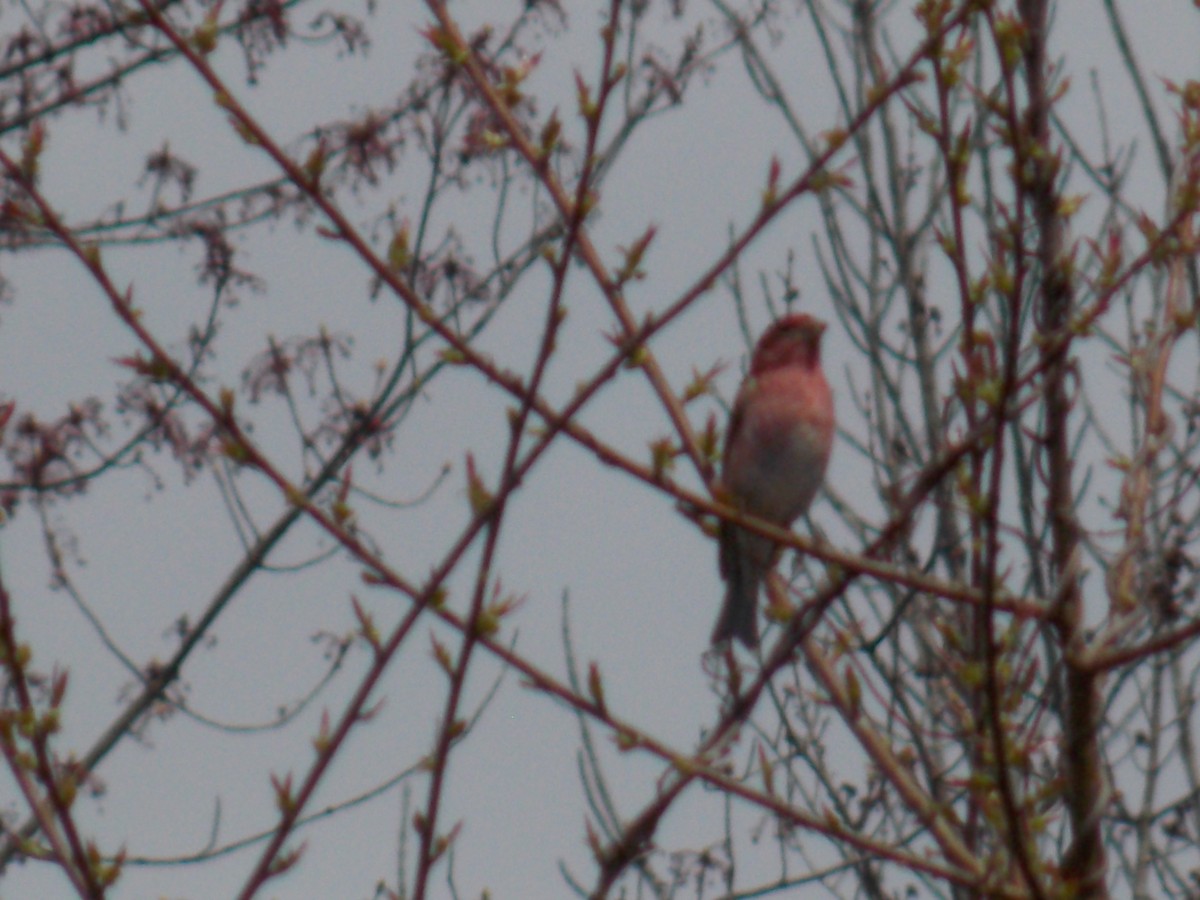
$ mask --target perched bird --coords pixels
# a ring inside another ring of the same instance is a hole
[[[826,325],[808,314],[791,314],[776,322],[762,335],[754,351],[748,375],[741,386],[732,411],[725,442],[722,481],[730,502],[741,510],[785,528],[808,509],[822,481],[830,454],[836,424],[832,396],[820,365],[820,340]],[[726,598],[712,635],[713,645],[735,637],[748,647],[758,646],[757,605],[758,590],[777,559],[779,547],[772,541],[723,520],[720,524],[720,572],[727,584]]]

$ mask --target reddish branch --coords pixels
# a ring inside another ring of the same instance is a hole
[[[1060,759],[1065,781],[1065,798],[1074,836],[1062,862],[1063,876],[1076,884],[1082,896],[1099,897],[1105,894],[1106,865],[1101,825],[1108,796],[1103,773],[1098,736],[1101,715],[1099,675],[1080,666],[1079,655],[1085,645],[1082,587],[1082,531],[1076,510],[1071,443],[1072,402],[1067,382],[1073,365],[1067,346],[1043,348],[1045,428],[1042,438],[1054,572],[1056,579],[1056,621],[1064,650],[1065,684],[1064,740]],[[1036,321],[1041,332],[1062,333],[1070,326],[1074,296],[1072,253],[1068,250],[1058,188],[1061,157],[1051,141],[1051,63],[1047,53],[1049,3],[1045,0],[1018,0],[1018,11],[1025,30],[1023,60],[1028,97],[1025,118],[1026,135],[1016,165],[1029,176],[1027,196],[1038,233],[1036,256],[1041,283],[1037,295]]]

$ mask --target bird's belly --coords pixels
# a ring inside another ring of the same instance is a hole
[[[746,444],[757,448],[753,453],[749,453],[733,469],[739,476],[736,482],[729,485],[735,495],[741,498],[747,510],[767,519],[789,524],[810,504],[818,489],[823,475],[825,456],[820,438],[808,427],[794,427],[771,434],[760,435],[760,439]]]

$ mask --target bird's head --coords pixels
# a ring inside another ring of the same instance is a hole
[[[820,339],[826,327],[825,323],[808,314],[799,313],[786,316],[773,324],[761,337],[755,349],[751,364],[751,375],[759,375],[768,370],[789,366],[800,366],[806,368],[816,368],[820,362]]]

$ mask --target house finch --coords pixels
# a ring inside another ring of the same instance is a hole
[[[820,340],[825,324],[806,314],[792,314],[775,323],[761,337],[753,353],[750,370],[736,397],[726,437],[722,481],[732,503],[743,511],[785,528],[809,507],[821,483],[830,454],[835,424],[832,396],[820,365]],[[723,520],[720,524],[720,572],[727,584],[726,598],[712,635],[714,645],[734,636],[749,648],[759,644],[756,611],[759,588],[776,561],[780,548],[772,541]]]

